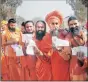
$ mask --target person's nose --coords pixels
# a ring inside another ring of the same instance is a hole
[[[29,29],[32,29],[32,27],[29,27]]]
[[[72,27],[76,27],[75,23],[74,25],[73,23]]]
[[[54,25],[55,29],[57,26],[55,23]]]

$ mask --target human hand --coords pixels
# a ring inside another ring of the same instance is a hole
[[[77,54],[77,59],[81,61],[85,60],[84,59],[84,53],[80,51],[81,52],[77,52],[77,53],[76,56]]]
[[[33,49],[34,49],[34,53],[39,55],[43,56],[43,53],[39,50],[37,46],[34,46]]]
[[[71,57],[71,48],[68,46],[64,46],[66,47],[61,47],[63,48],[59,49],[59,51],[58,51],[60,56],[62,56],[64,60],[69,60]]]

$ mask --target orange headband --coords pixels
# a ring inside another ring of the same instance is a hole
[[[54,12],[50,12],[49,15],[48,13],[45,19],[48,24],[49,24],[50,19],[59,19],[60,21],[60,26],[62,23],[63,19],[62,14],[58,11],[52,11]]]

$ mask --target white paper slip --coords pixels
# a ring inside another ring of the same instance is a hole
[[[29,55],[34,55],[34,51],[32,46],[30,47],[31,46],[27,46],[26,53]]]
[[[72,55],[76,55],[78,51],[79,52],[83,52],[85,57],[88,57],[87,54],[87,47],[85,46],[80,46],[72,48]]]
[[[26,53],[29,55],[35,55],[34,52],[34,51],[33,47],[36,46],[35,42],[32,40],[30,40],[26,50]]]
[[[52,37],[52,43],[56,46],[54,47],[63,46],[69,46],[69,41],[65,40],[59,39],[55,36]]]
[[[22,42],[24,42],[28,43],[31,38],[32,40],[33,34],[22,34]]]
[[[15,44],[10,46],[13,48],[14,52],[16,52],[16,56],[23,56],[24,54],[23,53],[22,46]]]

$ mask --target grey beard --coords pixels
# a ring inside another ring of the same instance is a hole
[[[59,32],[57,29],[52,31],[49,33],[53,36],[57,36],[58,38]]]
[[[72,34],[73,35],[78,35],[80,30],[81,29],[77,28],[72,27],[71,26],[70,31]]]

